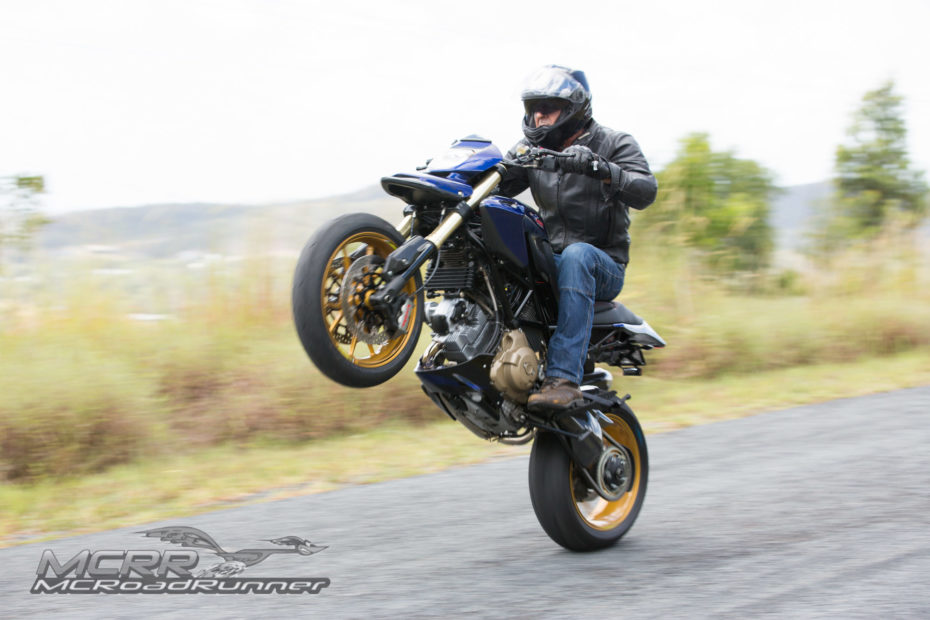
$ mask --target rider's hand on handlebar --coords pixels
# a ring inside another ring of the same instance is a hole
[[[516,165],[540,169],[546,171],[568,170],[564,167],[565,162],[573,156],[568,150],[560,152],[540,147],[532,146],[522,146],[517,151],[515,159],[507,163]]]
[[[559,160],[560,167],[563,171],[568,172],[582,174],[601,180],[606,179],[610,177],[610,172],[609,163],[602,157],[592,151],[587,146],[577,145],[571,145],[562,152],[566,157]]]

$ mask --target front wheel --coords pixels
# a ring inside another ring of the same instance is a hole
[[[382,317],[371,309],[367,298],[384,284],[382,273],[386,257],[404,242],[404,237],[386,221],[371,214],[357,213],[339,217],[321,227],[305,246],[296,266],[292,295],[293,314],[299,338],[308,356],[323,373],[336,382],[352,387],[368,387],[383,383],[400,371],[412,354],[416,346],[422,325],[423,296],[420,290],[421,278],[418,274],[408,282],[403,290],[411,302],[405,331],[387,332]]]
[[[648,477],[648,457],[645,439],[640,424],[628,406],[623,402],[604,414],[614,423],[601,422],[606,449],[620,445],[626,461],[623,477],[628,475],[627,490],[614,501],[608,501],[596,493],[574,463],[557,435],[551,432],[537,432],[529,463],[529,487],[533,508],[542,527],[555,542],[572,551],[592,551],[613,545],[631,528],[639,513],[645,496]]]

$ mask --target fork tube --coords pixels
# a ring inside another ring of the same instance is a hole
[[[473,208],[488,196],[491,192],[499,183],[502,178],[501,173],[497,170],[493,170],[489,175],[474,187],[473,192],[467,201],[468,205]]]
[[[464,214],[457,209],[453,212],[448,214],[437,227],[426,239],[438,249],[461,224],[464,220]],[[474,187],[472,195],[465,202],[468,207],[467,213],[474,209],[476,205],[486,198],[499,183],[502,177],[500,172],[494,170]]]
[[[414,217],[412,214],[404,217],[404,218],[395,228],[402,236],[407,237],[411,233]]]

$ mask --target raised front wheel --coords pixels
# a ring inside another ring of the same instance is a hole
[[[369,306],[369,296],[383,285],[383,267],[386,257],[404,241],[402,235],[386,221],[373,215],[359,213],[339,217],[321,227],[305,245],[296,267],[292,295],[292,305],[296,329],[305,351],[321,372],[338,383],[352,387],[367,387],[379,384],[393,377],[405,364],[414,350],[421,330],[423,301],[419,273],[402,290],[409,298],[405,331],[387,332],[383,318]]]

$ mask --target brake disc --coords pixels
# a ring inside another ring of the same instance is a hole
[[[367,303],[367,296],[376,291],[382,282],[381,267],[384,262],[384,258],[371,254],[356,259],[346,271],[340,290],[340,300],[345,320],[349,330],[358,340],[371,345],[385,344],[389,339],[382,327],[380,316],[371,310]]]
[[[597,481],[599,494],[609,501],[616,501],[631,488],[632,480],[632,457],[624,446],[611,446],[603,451],[597,465]]]

